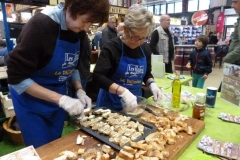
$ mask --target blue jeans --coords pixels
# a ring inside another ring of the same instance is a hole
[[[203,88],[205,81],[206,80],[202,78],[204,74],[200,74],[192,73],[193,80],[192,81],[192,86],[198,88]]]

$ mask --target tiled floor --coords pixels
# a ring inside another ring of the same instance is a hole
[[[208,78],[205,82],[204,86],[205,90],[206,88],[212,86],[210,87],[214,87],[218,88],[222,80],[223,73],[223,69],[221,67],[220,69],[217,63],[215,66],[215,67],[212,68],[212,73],[209,74]],[[183,74],[188,75],[186,74],[191,72],[186,72]]]

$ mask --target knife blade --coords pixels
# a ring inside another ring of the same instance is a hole
[[[150,113],[151,113],[156,116],[159,116],[159,114],[158,114],[151,109],[146,107],[145,110],[149,112]]]

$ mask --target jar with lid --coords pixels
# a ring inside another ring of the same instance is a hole
[[[206,108],[205,101],[206,95],[202,93],[197,93],[196,98],[196,100],[194,104],[193,109],[192,118],[198,119],[200,120],[204,120],[204,117]]]

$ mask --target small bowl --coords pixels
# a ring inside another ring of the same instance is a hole
[[[138,106],[133,109],[132,108],[127,106],[125,102],[124,103],[122,99],[120,100],[122,105],[123,111],[126,115],[133,117],[136,117],[141,116],[145,109],[147,105],[148,101],[146,98],[140,96],[136,96],[137,98],[137,100]]]

